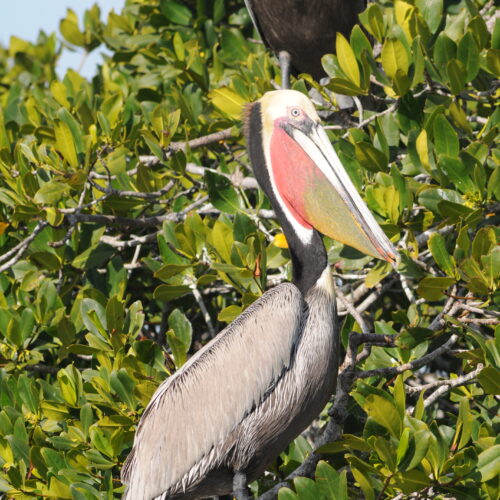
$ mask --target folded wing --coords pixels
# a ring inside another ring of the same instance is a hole
[[[303,300],[300,292],[293,284],[284,283],[268,291],[208,344],[194,355],[181,369],[161,384],[151,400],[142,417],[136,433],[133,449],[128,457],[122,470],[122,481],[128,485],[124,498],[137,500],[154,498],[177,485],[191,481],[190,471],[209,455],[213,448],[223,443],[231,432],[272,388],[290,364],[294,347],[300,335],[303,310]]]

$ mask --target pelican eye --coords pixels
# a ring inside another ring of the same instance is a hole
[[[301,117],[302,114],[300,109],[296,107],[292,107],[290,111],[290,116],[293,118],[297,118]]]

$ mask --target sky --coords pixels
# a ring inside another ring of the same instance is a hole
[[[79,20],[82,20],[84,11],[95,3],[99,4],[101,11],[101,19],[106,21],[108,12],[113,9],[119,14],[126,0],[0,0],[0,44],[7,46],[12,35],[31,41],[35,41],[40,28],[49,33],[55,30],[61,39],[59,31],[59,20],[65,17],[67,7],[71,8],[77,13]],[[58,68],[58,75],[63,76],[67,68],[77,69],[82,61],[82,51],[72,52],[65,50],[59,61]],[[95,73],[96,64],[100,62],[102,49],[97,47],[85,61],[80,73],[90,79]]]

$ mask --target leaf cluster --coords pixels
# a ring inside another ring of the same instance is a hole
[[[123,10],[104,19],[95,5],[80,20],[70,9],[60,24],[61,42],[55,34],[40,33],[34,43],[14,37],[0,51],[0,489],[9,498],[118,499],[123,491],[118,474],[132,443],[136,424],[156,387],[269,287],[291,278],[290,254],[269,204],[253,180],[241,127],[241,107],[271,89],[280,76],[274,60],[258,40],[243,2],[232,0],[127,0]],[[496,499],[499,494],[500,451],[498,411],[500,330],[498,324],[500,166],[498,93],[500,30],[491,2],[465,0],[455,3],[416,0],[370,3],[348,39],[340,35],[322,64],[331,79],[325,87],[303,74],[292,83],[296,90],[316,89],[322,116],[339,118],[336,92],[352,96],[358,105],[342,127],[325,123],[341,160],[369,207],[402,254],[396,270],[325,238],[338,289],[342,344],[347,351],[350,332],[368,331],[395,339],[392,345],[365,346],[359,349],[357,369],[343,409],[350,415],[336,441],[320,448],[321,458],[308,477],[294,477],[278,498],[402,498],[406,495]],[[308,460],[320,434],[330,421],[329,406],[307,432],[295,440],[252,486],[255,495],[265,494]],[[77,48],[88,53],[104,45],[109,51],[90,82],[71,69],[59,78],[55,67],[62,51]],[[418,360],[442,348],[441,355],[418,367]]]

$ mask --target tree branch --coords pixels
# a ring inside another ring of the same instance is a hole
[[[123,198],[134,197],[148,200],[158,198],[166,194],[175,185],[175,181],[171,180],[166,186],[159,190],[154,192],[144,192],[132,191],[120,190],[112,188],[106,188],[97,184],[90,179],[91,176],[89,176],[89,180],[92,186],[98,190],[110,196],[114,195],[115,196]]]
[[[30,244],[43,229],[48,226],[48,222],[44,221],[40,221],[34,229],[30,236],[29,236],[23,240],[9,251],[4,254],[0,257],[0,262],[5,262],[0,268],[0,272],[4,271],[19,261],[24,254],[27,250]]]
[[[439,397],[448,392],[455,387],[471,383],[484,368],[484,364],[479,364],[477,368],[473,371],[457,378],[438,381],[421,386],[413,387],[406,387],[408,393],[412,393],[423,392],[431,388],[437,387],[439,388],[432,393],[424,400],[424,407],[427,408],[440,398]],[[415,408],[410,406],[407,410],[409,414],[413,414]]]

